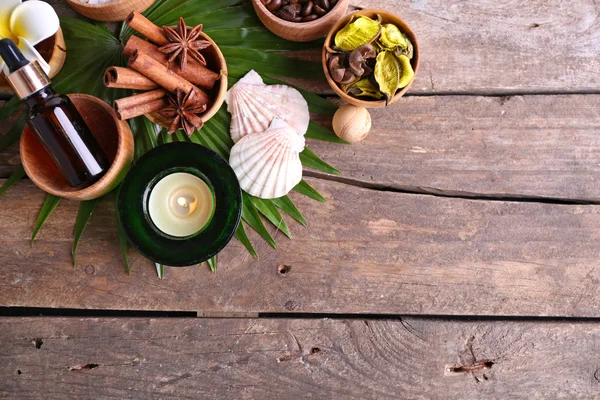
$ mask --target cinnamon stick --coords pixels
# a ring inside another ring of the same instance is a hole
[[[155,100],[127,108],[116,110],[117,115],[120,120],[125,120],[147,114],[159,111],[167,106],[168,102],[166,98]]]
[[[198,90],[198,98],[201,103],[208,103],[210,97],[203,90],[198,88],[187,80],[168,70],[168,68],[145,53],[138,51],[134,51],[133,55],[129,59],[129,66],[147,77],[158,84],[161,87],[173,93],[178,89],[185,91],[186,93],[193,89]]]
[[[180,66],[175,63],[171,63],[170,69],[177,74],[194,84],[202,88],[209,90],[213,87],[216,81],[219,77],[218,73],[212,71],[201,64],[190,58],[187,63],[187,67],[185,71],[181,70]],[[128,41],[123,51],[123,55],[128,58],[137,50],[147,54],[164,65],[168,65],[168,56],[159,51],[157,46],[136,36],[131,36]]]
[[[153,23],[141,14],[140,12],[134,11],[127,17],[126,22],[127,25],[150,40],[152,42],[158,45],[164,45],[169,43],[169,42],[164,35],[162,29]]]
[[[167,91],[160,89],[150,91],[127,97],[122,98],[114,101],[114,107],[116,111],[122,110],[136,106],[142,105],[146,103],[165,98]]]
[[[151,90],[159,87],[156,83],[138,72],[128,68],[118,67],[110,67],[105,71],[104,78],[104,83],[107,88],[120,88],[138,90]]]

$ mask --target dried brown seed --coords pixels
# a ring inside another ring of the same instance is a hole
[[[312,14],[314,3],[311,1],[307,1],[309,2],[305,3],[304,8],[302,12],[302,16],[305,17],[306,17]]]
[[[322,16],[326,14],[327,12],[327,11],[318,5],[316,5],[315,4],[313,13],[319,16]]]
[[[320,17],[314,14],[312,14],[307,16],[306,16],[302,18],[302,22],[310,22],[315,20],[319,18]]]

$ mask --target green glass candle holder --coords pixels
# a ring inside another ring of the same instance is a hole
[[[206,147],[192,143],[171,143],[154,148],[139,159],[130,170],[122,183],[118,199],[118,217],[130,242],[142,254],[156,263],[172,266],[187,266],[200,263],[212,257],[224,248],[234,235],[240,221],[242,201],[240,185],[234,172],[225,159]],[[207,184],[213,196],[211,217],[196,233],[182,237],[171,236],[160,230],[152,221],[148,207],[149,197],[155,185],[168,175],[182,172],[196,176]]]

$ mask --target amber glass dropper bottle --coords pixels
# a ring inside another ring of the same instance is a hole
[[[0,56],[6,64],[10,72],[6,77],[16,94],[29,106],[27,123],[36,134],[45,148],[51,156],[59,170],[70,186],[88,185],[102,177],[109,167],[108,159],[102,150],[81,116],[68,97],[57,95],[50,86],[50,80],[39,65],[37,61],[29,62],[10,39],[1,39],[0,44]]]

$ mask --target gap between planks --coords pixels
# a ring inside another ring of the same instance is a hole
[[[54,318],[58,317],[81,318],[121,318],[125,319],[134,318],[172,319],[191,318],[220,319],[271,319],[320,320],[324,319],[337,320],[367,320],[402,321],[406,319],[413,319],[437,321],[504,322],[575,323],[586,323],[595,324],[600,323],[600,317],[561,317],[526,315],[522,316],[500,315],[477,315],[411,314],[335,313],[281,312],[247,312],[175,311],[120,310],[100,309],[52,308],[10,307],[0,307],[0,321],[5,318],[22,317]]]
[[[313,171],[304,171],[304,176],[327,181],[332,181],[348,185],[377,191],[397,193],[412,195],[422,195],[446,198],[451,198],[481,201],[517,202],[567,205],[600,205],[600,200],[588,199],[570,199],[550,197],[513,194],[488,194],[451,190],[444,190],[431,187],[404,185],[388,186],[376,183],[368,182],[336,175],[330,175]]]

